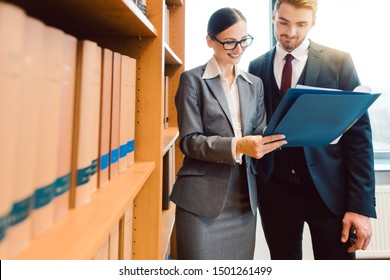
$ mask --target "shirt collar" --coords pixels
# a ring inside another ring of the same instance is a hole
[[[295,57],[293,58],[296,59],[299,61],[301,61],[303,59],[307,52],[310,44],[310,42],[308,38],[304,38],[306,39],[295,49],[289,54],[291,54]],[[276,61],[282,61],[288,52],[283,49],[278,43],[276,47],[276,52],[275,57]]]
[[[214,78],[218,76],[222,77],[222,73],[219,66],[217,61],[215,58],[215,56],[212,56],[212,57],[208,62],[204,73],[202,77],[202,79],[210,79]],[[234,65],[235,69],[235,81],[240,74],[248,83],[252,84],[252,83],[247,76],[245,72],[240,69],[237,65]]]

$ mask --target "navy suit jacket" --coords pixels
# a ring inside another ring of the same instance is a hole
[[[236,165],[232,153],[232,140],[234,136],[234,131],[227,101],[219,75],[211,79],[201,79],[207,66],[203,65],[182,73],[175,100],[178,116],[178,122],[180,137],[180,148],[185,156],[183,163],[177,174],[177,178],[170,197],[172,201],[182,208],[195,214],[211,218],[216,217],[221,213],[224,207],[231,178],[232,168]],[[266,124],[265,111],[263,100],[263,85],[261,80],[256,76],[246,73],[249,82],[240,75],[237,78],[237,85],[239,92],[242,131],[242,135],[260,135]],[[255,160],[248,156],[243,156],[246,166],[249,195],[252,211],[255,215],[257,209],[257,194]]]
[[[337,215],[343,215],[347,210],[371,217],[376,217],[375,202],[375,184],[371,127],[367,113],[343,135],[337,144],[323,147],[303,147],[304,155],[309,173],[314,184],[323,200],[330,210]],[[348,53],[337,50],[317,44],[311,41],[310,43],[308,59],[304,71],[304,85],[346,90],[353,90],[360,82],[351,57]],[[268,52],[252,61],[249,66],[249,72],[263,79],[265,94],[265,103],[268,120],[271,117],[279,101],[275,94],[281,94],[275,80],[273,67],[276,48],[275,47]],[[263,160],[273,161],[271,157],[267,157]],[[268,162],[262,166],[271,166]]]

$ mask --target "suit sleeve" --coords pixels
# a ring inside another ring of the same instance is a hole
[[[376,217],[375,204],[375,185],[374,162],[371,127],[368,113],[365,113],[343,136],[342,142],[345,155],[346,168],[345,169],[348,187],[347,192],[347,210],[365,215],[371,217]],[[340,80],[340,85],[341,89],[346,89],[351,90],[360,84],[356,70],[353,64],[352,59],[348,53],[344,58],[341,69]]]

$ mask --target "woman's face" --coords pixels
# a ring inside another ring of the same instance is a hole
[[[227,65],[234,65],[238,64],[245,49],[241,47],[241,46],[238,42],[248,37],[247,30],[247,23],[241,20],[222,32],[216,35],[214,39],[207,35],[207,42],[209,47],[214,49],[214,54],[220,66]],[[229,43],[224,45],[228,48],[234,46],[234,42],[236,46],[233,50],[225,50],[223,43]]]

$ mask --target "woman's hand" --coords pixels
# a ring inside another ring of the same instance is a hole
[[[236,153],[239,154],[239,153],[247,155],[254,158],[258,159],[262,157],[266,154],[280,148],[288,142],[284,140],[285,136],[281,134],[277,135],[272,135],[263,137],[263,136],[254,135],[250,135],[237,139],[236,146]]]

